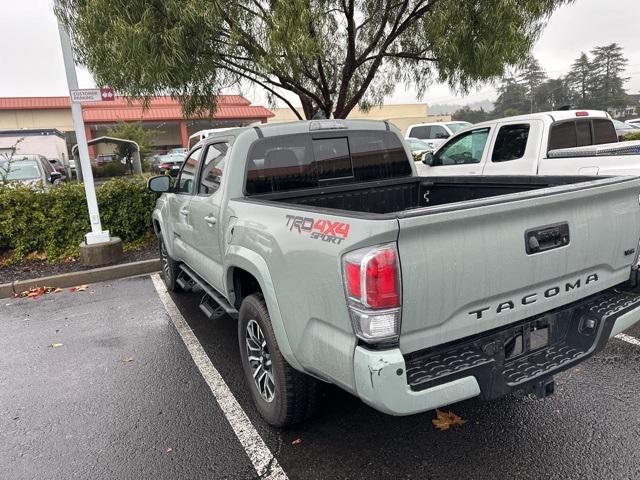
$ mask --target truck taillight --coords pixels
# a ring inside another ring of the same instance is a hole
[[[399,334],[401,311],[401,279],[398,252],[395,244],[388,244],[379,246],[357,250],[346,254],[343,258],[344,281],[348,304],[354,331],[358,337],[370,343],[397,341]]]
[[[168,163],[161,163],[159,166],[160,169],[170,169],[171,167],[172,166]]]

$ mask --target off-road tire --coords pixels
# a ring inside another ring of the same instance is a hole
[[[172,292],[179,292],[181,289],[176,280],[180,271],[178,262],[170,257],[167,250],[162,237],[159,237],[159,248],[161,268],[163,280],[167,289]]]
[[[315,412],[319,390],[319,381],[294,369],[286,362],[279,349],[264,299],[260,292],[248,296],[244,299],[239,310],[238,329],[238,336],[241,359],[246,381],[255,405],[257,409],[266,422],[276,427],[286,427],[308,419]],[[257,322],[263,334],[270,357],[275,388],[272,401],[268,402],[261,394],[258,386],[253,377],[254,370],[250,364],[247,346],[247,326],[251,320]]]

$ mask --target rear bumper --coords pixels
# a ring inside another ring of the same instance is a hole
[[[640,320],[640,292],[614,287],[564,307],[525,321],[434,348],[403,356],[399,349],[377,351],[358,346],[355,351],[354,364],[357,393],[364,402],[379,410],[392,415],[406,415],[429,410],[477,396],[488,400],[514,392],[530,393],[551,380],[554,375],[583,361],[604,348],[609,338]]]

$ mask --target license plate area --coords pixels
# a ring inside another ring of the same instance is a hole
[[[508,334],[504,344],[504,354],[505,362],[539,350],[548,347],[551,337],[551,323],[543,318],[521,326],[513,330]]]

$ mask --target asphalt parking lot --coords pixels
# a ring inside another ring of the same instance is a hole
[[[557,377],[557,394],[545,400],[507,398],[487,404],[474,399],[449,407],[468,423],[443,433],[432,426],[433,412],[399,419],[378,413],[345,392],[330,386],[325,387],[320,411],[313,420],[289,430],[274,430],[263,422],[253,410],[239,365],[235,323],[227,317],[208,322],[200,312],[197,293],[171,295],[176,307],[173,321],[159,295],[150,276],[92,285],[84,292],[49,294],[36,299],[0,299],[0,478],[14,479],[237,478],[343,479],[376,478],[587,478],[640,478],[640,345],[615,339],[597,356]],[[176,315],[187,321],[191,344],[174,324]],[[276,458],[261,458],[267,468],[256,472],[256,459],[266,452]],[[639,325],[626,332],[632,339],[640,337]],[[213,367],[202,372],[202,361]]]

